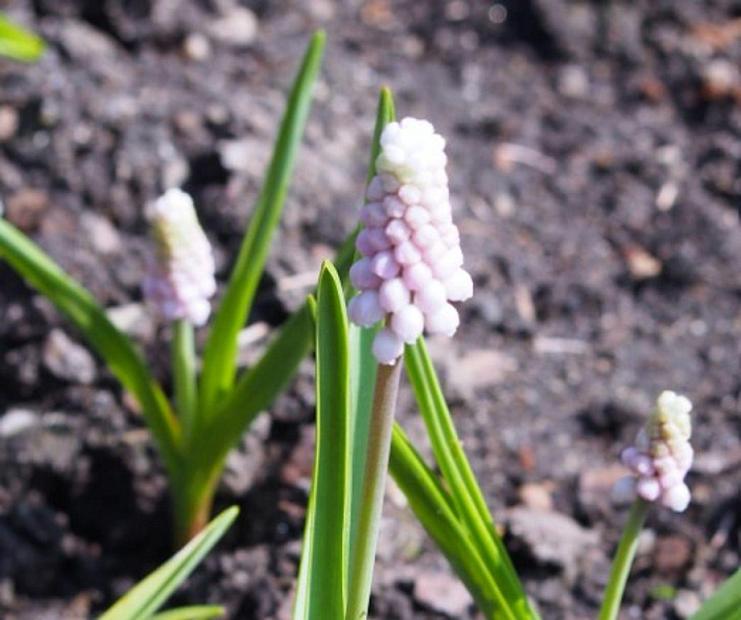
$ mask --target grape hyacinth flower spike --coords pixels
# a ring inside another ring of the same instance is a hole
[[[348,312],[351,322],[368,328],[385,318],[386,325],[374,336],[373,353],[379,363],[393,365],[402,354],[405,343],[414,343],[423,332],[453,336],[459,324],[458,312],[450,302],[463,301],[471,297],[474,283],[463,265],[459,231],[452,219],[446,170],[445,141],[428,121],[405,117],[401,122],[388,123],[380,137],[381,151],[376,161],[376,175],[368,185],[365,204],[359,213],[364,226],[357,238],[356,247],[362,256],[350,269],[352,285],[361,292],[349,302]]]
[[[621,455],[622,462],[633,472],[635,494],[649,502],[657,502],[677,512],[684,512],[690,501],[690,491],[685,482],[685,477],[691,466],[693,458],[693,450],[689,442],[691,431],[690,412],[693,406],[688,399],[671,391],[663,391],[658,399],[656,409],[643,430],[639,433],[634,446],[626,448]]]
[[[149,266],[149,272],[142,285],[144,296],[164,318],[171,321],[183,319],[195,326],[201,326],[207,321],[211,310],[209,299],[216,291],[215,266],[211,246],[199,223],[192,198],[182,190],[173,188],[148,206],[147,214],[156,248],[156,258]]]

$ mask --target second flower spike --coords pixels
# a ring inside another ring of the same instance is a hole
[[[156,247],[156,258],[149,267],[149,272],[142,285],[144,296],[167,321],[183,319],[196,326],[203,325],[208,319],[211,309],[209,298],[216,292],[215,267],[211,246],[198,221],[192,198],[180,189],[170,189],[146,209]]]
[[[379,363],[394,364],[403,352],[404,344],[415,342],[425,329],[432,334],[454,335],[459,323],[458,311],[449,303],[468,299],[473,293],[473,280],[464,268],[458,228],[453,224],[446,170],[445,141],[428,121],[405,117],[401,122],[388,123],[381,136],[381,151],[376,162],[377,175],[370,182],[360,216],[364,226],[357,239],[357,248],[362,256],[350,269],[351,283],[361,292],[349,302],[349,318],[357,325],[368,327],[386,318],[386,325],[375,337],[373,352]]]

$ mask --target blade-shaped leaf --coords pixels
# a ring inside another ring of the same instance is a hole
[[[0,14],[0,55],[22,62],[34,62],[42,55],[45,45],[41,38],[8,20],[5,15]]]
[[[217,410],[203,435],[197,457],[203,467],[213,469],[221,463],[232,446],[236,445],[241,435],[261,410],[265,410],[292,379],[300,363],[313,345],[313,314],[307,301],[280,329],[259,361],[251,368],[243,372],[234,388]],[[343,243],[334,261],[337,272],[345,283],[354,253],[354,243],[358,231],[354,230]]]
[[[312,38],[291,92],[262,190],[240,249],[225,292],[214,319],[204,351],[201,390],[201,411],[207,417],[217,400],[232,387],[236,370],[237,336],[248,317],[255,292],[264,268],[274,231],[280,219],[295,161],[309,111],[313,86],[319,70],[325,41],[324,33],[318,32]]]
[[[50,299],[61,312],[68,317],[106,363],[109,369],[136,398],[141,406],[145,418],[159,447],[166,466],[171,473],[176,473],[180,467],[180,456],[179,452],[180,430],[164,394],[129,338],[114,326],[89,292],[69,276],[33,242],[5,220],[0,217],[0,255],[36,290]]]
[[[317,299],[316,342],[316,394],[317,400],[315,461],[306,531],[304,536],[306,559],[302,558],[298,592],[294,613],[295,620],[323,620],[327,618],[342,618],[345,610],[345,592],[347,585],[346,555],[348,532],[346,523],[348,498],[346,493],[348,462],[347,443],[349,399],[349,358],[348,327],[341,281],[331,263],[325,263],[320,274]]]
[[[350,551],[352,556],[354,546],[362,488],[362,480],[364,471],[374,386],[376,379],[377,364],[371,350],[375,329],[350,325],[350,392],[351,396],[350,417],[350,442],[348,446],[350,453]],[[380,92],[370,156],[367,179],[367,184],[375,174],[375,163],[380,151],[380,136],[386,124],[394,120],[394,102],[389,88],[383,88]],[[346,287],[351,295],[349,282]]]
[[[196,456],[204,467],[209,468],[223,461],[230,449],[237,444],[245,429],[259,413],[268,407],[291,379],[300,363],[308,353],[312,345],[312,329],[313,325],[308,306],[306,304],[287,321],[271,342],[261,359],[241,377],[235,388],[208,424],[199,442],[199,452]]]
[[[502,588],[506,599],[521,618],[535,618],[537,614],[531,609],[524,590],[505,547],[495,529],[490,513],[456,432],[435,371],[424,344],[424,339],[420,338],[414,345],[405,347],[405,367],[429,435],[436,461],[450,490],[450,494],[460,520],[472,542],[481,550],[485,561],[494,579]]]
[[[396,483],[405,495],[414,514],[448,560],[458,576],[464,583],[482,612],[490,619],[512,618],[500,587],[492,577],[481,557],[479,549],[473,544],[455,512],[454,504],[449,494],[444,490],[436,476],[427,466],[399,425],[395,424],[393,431],[389,470]]]
[[[199,534],[169,560],[137,584],[101,616],[100,620],[140,620],[148,618],[157,611],[221,538],[240,512],[237,507],[231,507],[220,514]]]
[[[741,620],[741,569],[739,569],[721,585],[691,618],[691,620]]]
[[[224,607],[217,605],[196,605],[172,609],[151,616],[151,620],[211,620],[215,618],[220,618],[225,615],[225,611]]]

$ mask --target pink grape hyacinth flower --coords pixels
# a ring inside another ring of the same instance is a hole
[[[385,318],[385,325],[375,336],[373,352],[379,363],[393,365],[402,354],[405,343],[414,343],[423,332],[453,336],[459,324],[459,313],[450,302],[463,301],[473,296],[473,281],[463,266],[459,229],[453,224],[446,170],[445,141],[428,121],[405,117],[401,122],[392,122],[385,127],[380,138],[381,151],[376,161],[376,175],[368,185],[365,204],[359,213],[363,226],[355,244],[362,257],[351,267],[350,278],[354,287],[361,292],[349,302],[348,311],[351,322],[368,328]]]
[[[207,320],[211,311],[209,299],[216,292],[215,267],[211,246],[199,223],[192,198],[181,189],[169,189],[166,193],[148,206],[146,214],[151,226],[151,231],[156,247],[156,257],[149,267],[149,272],[142,284],[144,296],[164,318],[171,321],[183,319],[196,326],[202,326]]]
[[[621,456],[622,462],[633,472],[634,492],[645,501],[658,502],[674,511],[681,512],[686,509],[690,501],[690,491],[685,482],[685,477],[692,464],[693,458],[693,450],[689,442],[691,431],[690,412],[693,406],[688,399],[671,391],[665,391],[658,397],[656,408],[646,426],[639,434],[634,445],[625,449]]]

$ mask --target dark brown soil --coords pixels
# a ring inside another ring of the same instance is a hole
[[[628,591],[625,618],[684,618],[739,562],[741,514],[741,314],[741,76],[741,7],[733,0],[586,2],[560,0],[288,2],[217,0],[17,0],[10,14],[44,34],[50,49],[37,66],[0,63],[0,186],[7,217],[30,234],[130,328],[165,381],[167,332],[142,308],[138,286],[147,249],[142,206],[169,185],[181,184],[195,196],[225,278],[255,199],[288,86],[311,29],[321,26],[329,33],[328,53],[284,219],[254,310],[245,363],[253,359],[267,329],[280,323],[306,293],[319,264],[352,228],[353,210],[360,198],[377,90],[385,82],[394,88],[400,113],[428,117],[448,138],[453,195],[478,293],[462,310],[464,322],[452,346],[431,344],[462,436],[498,520],[510,526],[509,542],[528,589],[546,619],[594,617],[625,511],[608,497],[620,448],[633,438],[661,388],[683,390],[695,403],[693,503],[684,515],[653,511]],[[141,420],[106,369],[77,346],[79,335],[5,266],[0,268],[0,616],[7,619],[86,618],[95,614],[169,554],[168,509],[163,473]],[[244,512],[236,525],[176,598],[178,602],[221,602],[238,620],[288,618],[311,464],[312,368],[307,362],[293,388],[259,422],[230,463],[217,505],[239,504]],[[475,617],[449,571],[391,487],[383,530],[372,613],[382,619]],[[423,442],[422,426],[406,389],[399,415],[413,437]]]

